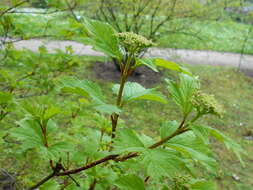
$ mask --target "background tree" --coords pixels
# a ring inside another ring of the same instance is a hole
[[[93,14],[90,14],[90,16],[95,18],[109,23],[119,32],[128,31],[132,31],[138,34],[140,34],[156,42],[160,37],[166,33],[170,33],[179,32],[185,29],[190,27],[190,25],[183,22],[180,24],[174,22],[175,20],[182,19],[191,19],[214,20],[222,17],[224,8],[225,7],[235,6],[240,1],[236,0],[226,1],[228,0],[212,1],[188,0],[126,0],[97,0],[89,4]],[[187,33],[190,35],[197,35],[195,34]],[[163,31],[161,32],[162,27]]]

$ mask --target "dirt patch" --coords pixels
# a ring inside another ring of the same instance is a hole
[[[162,77],[162,73],[160,72],[155,72],[150,69],[146,67],[138,67],[135,72],[129,77],[129,81],[133,82],[137,82],[141,84],[146,87],[151,87],[160,82],[160,81]],[[93,64],[93,70],[95,73],[97,78],[104,80],[113,82],[118,83],[120,79],[120,73],[117,69],[115,65],[111,62],[104,63],[100,62],[96,62],[98,63]]]

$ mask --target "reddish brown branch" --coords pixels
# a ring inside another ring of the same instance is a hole
[[[109,155],[105,157],[98,160],[92,162],[82,167],[66,171],[64,171],[60,173],[60,171],[63,167],[59,170],[50,175],[34,186],[32,187],[38,187],[50,179],[55,176],[64,176],[72,174],[75,174],[93,167],[111,160],[118,162],[122,162],[129,159],[139,156],[139,153],[137,152],[131,152],[126,155],[122,155],[124,156],[117,154]],[[172,134],[169,136],[162,139],[156,143],[148,147],[149,149],[153,149],[159,146],[160,146],[172,138],[189,130],[185,127],[183,127],[185,121],[183,120],[180,125],[178,129]],[[35,188],[31,188],[28,190],[32,190]]]
[[[130,152],[129,154],[125,155],[120,155],[116,154],[107,156],[103,158],[90,163],[82,167],[75,169],[67,171],[57,174],[59,176],[64,176],[66,175],[78,173],[82,171],[86,170],[95,166],[101,164],[110,160],[113,160],[117,162],[121,162],[138,156],[140,154],[137,152]],[[148,147],[149,149],[153,149],[158,147],[159,146],[160,146],[172,138],[189,130],[189,129],[182,128],[178,128],[178,130],[176,131],[171,135],[162,139],[156,143]],[[183,125],[182,123],[181,125]]]
[[[66,175],[78,173],[84,170],[86,170],[100,164],[108,161],[111,160],[115,159],[118,155],[111,155],[107,156],[101,159],[95,161],[91,163],[80,168],[75,169],[67,171],[57,174],[57,176],[64,176]]]
[[[38,183],[27,190],[32,190],[36,189],[43,184],[55,176],[55,173],[54,172],[52,173],[48,176],[43,179]]]
[[[57,175],[63,168],[61,164],[62,163],[57,163],[56,166],[51,174],[44,178],[39,182],[35,185],[28,189],[28,190],[32,190],[36,189],[40,186],[47,182],[48,181],[52,178],[56,176],[57,176]]]

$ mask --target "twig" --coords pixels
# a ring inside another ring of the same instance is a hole
[[[90,185],[90,186],[88,190],[94,190],[96,186],[97,182],[96,177]]]
[[[79,22],[79,20],[73,10],[76,6],[76,1],[73,7],[72,8],[68,0],[65,0],[66,3],[69,10],[76,21]]]
[[[88,169],[100,164],[108,161],[111,160],[115,159],[118,155],[117,154],[115,155],[110,155],[103,158],[95,161],[82,167],[76,169],[70,170],[57,174],[57,176],[63,176],[71,174],[79,173],[80,172]]]
[[[52,173],[46,177],[44,178],[39,182],[35,185],[28,189],[28,190],[32,190],[36,189],[40,186],[47,182],[48,181],[52,178],[56,176],[57,176],[58,173],[62,170],[63,170],[63,167],[61,163],[59,162],[58,162],[55,167]]]
[[[43,179],[35,185],[28,189],[29,190],[34,190],[49,180],[55,176],[55,172],[52,173],[48,176]]]
[[[167,16],[166,17],[166,18],[159,23],[157,25],[154,29],[155,30],[151,31],[149,38],[152,39],[153,37],[160,28],[173,17],[174,12],[177,2],[177,0],[174,0],[173,3],[171,10],[171,13]]]

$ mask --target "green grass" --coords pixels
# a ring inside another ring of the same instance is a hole
[[[207,50],[217,51],[224,52],[231,52],[240,53],[244,44],[246,36],[248,35],[248,31],[251,25],[241,23],[237,23],[229,20],[225,21],[203,21],[185,20],[183,24],[187,26],[186,29],[182,30],[177,33],[168,33],[168,35],[164,35],[159,41],[159,45],[163,47],[177,48],[182,49]],[[245,47],[245,53],[249,54],[253,54],[253,45],[252,47],[253,39],[253,31],[249,36],[248,40]],[[170,28],[169,24],[166,28]]]
[[[238,23],[229,20],[219,21],[208,21],[202,20],[185,19],[183,20],[178,20],[168,23],[160,32],[165,34],[158,40],[158,46],[162,47],[183,49],[206,50],[225,52],[231,52],[240,53],[244,44],[245,38],[248,34],[248,30],[251,25]],[[68,18],[66,14],[37,15],[12,14],[14,27],[9,36],[27,38],[47,35],[54,39],[69,39],[81,42],[83,37],[85,34],[84,30],[81,24],[77,24]],[[249,36],[249,37],[245,47],[244,53],[249,54],[253,54],[253,31]],[[166,32],[167,31],[175,31],[175,28],[185,28],[176,33]],[[1,35],[1,28],[0,33]]]

